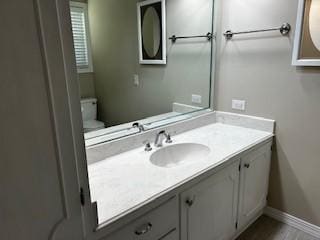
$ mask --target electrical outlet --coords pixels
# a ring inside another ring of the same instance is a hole
[[[201,104],[202,102],[202,96],[193,94],[192,97],[192,103]]]
[[[136,86],[136,87],[140,85],[139,76],[138,74],[134,74],[133,79],[134,86]]]
[[[243,111],[245,111],[246,105],[246,101],[242,100],[237,100],[233,99],[232,102],[232,109]]]

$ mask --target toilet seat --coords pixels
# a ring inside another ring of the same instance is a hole
[[[95,120],[87,120],[89,121],[84,121],[83,123],[83,127],[86,133],[87,132],[92,131],[105,128],[105,124],[102,122]]]

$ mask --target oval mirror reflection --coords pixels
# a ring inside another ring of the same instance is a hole
[[[309,28],[311,37],[314,44],[319,51],[320,51],[320,13],[320,0],[312,0],[310,8],[309,21]]]
[[[146,11],[143,20],[142,28],[143,46],[144,49],[150,58],[151,58],[155,57],[160,47],[161,39],[161,26],[159,17],[157,12],[154,7],[150,6]]]

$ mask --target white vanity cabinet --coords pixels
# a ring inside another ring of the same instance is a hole
[[[161,204],[138,217],[128,224],[120,227],[102,240],[196,240],[232,240],[247,228],[254,220],[261,215],[266,204],[266,199],[267,195],[271,153],[271,146],[272,142],[269,141],[253,147],[245,152],[227,160],[215,169],[211,173],[207,172],[203,175],[193,179],[173,191],[174,197],[169,198]]]
[[[236,162],[220,171],[181,194],[180,202],[181,212],[181,239],[186,240],[196,240],[229,239],[234,235],[236,230],[237,215],[239,176],[239,168],[240,160],[236,161]]]
[[[210,177],[195,185],[180,195],[181,221],[181,240],[210,240],[214,239],[219,240],[231,240],[241,232],[259,216],[266,205],[266,200],[268,189],[268,184],[271,153],[271,141],[257,148],[250,151],[242,156],[239,156],[239,160],[219,171]]]
[[[267,199],[269,176],[270,169],[271,151],[271,141],[243,156],[241,159],[240,185],[239,198],[239,209],[238,224],[240,230],[244,228],[254,220],[258,217],[261,212],[266,205]]]

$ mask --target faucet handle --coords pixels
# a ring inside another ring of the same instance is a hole
[[[145,149],[143,149],[147,152],[153,151],[152,150],[152,148],[150,142],[146,141],[144,142],[145,146]]]
[[[171,135],[169,134],[167,134],[166,139],[166,141],[164,142],[168,143],[172,143],[173,142],[171,138]]]

